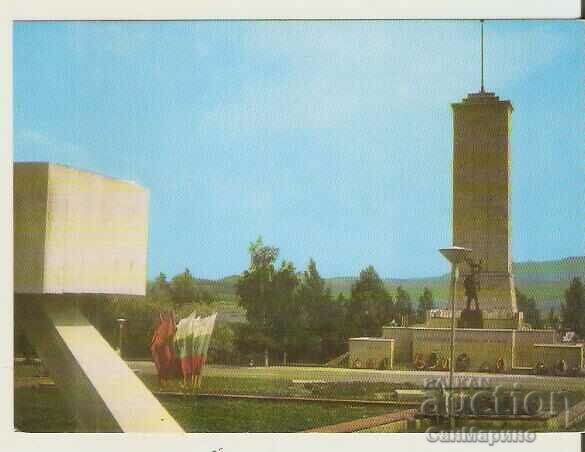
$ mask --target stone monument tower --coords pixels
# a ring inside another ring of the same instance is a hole
[[[482,65],[481,88],[479,92],[470,94],[460,102],[452,104],[454,141],[453,146],[453,245],[473,249],[473,262],[477,265],[478,298],[480,308],[484,311],[498,311],[512,313],[517,311],[511,262],[510,219],[510,141],[512,106],[509,101],[500,99],[492,93],[484,91],[483,74],[483,36],[482,32]],[[464,309],[465,300],[462,276],[457,287],[456,309]],[[470,264],[464,264],[461,269],[463,277],[473,271]]]
[[[453,155],[453,247],[439,250],[459,271],[454,297],[455,301],[455,313],[450,309],[431,309],[426,312],[424,324],[409,326],[388,325],[383,327],[383,342],[378,338],[351,338],[349,348],[349,367],[359,367],[372,358],[372,367],[397,363],[419,370],[472,370],[505,372],[516,370],[551,368],[559,365],[557,330],[529,328],[524,322],[523,313],[517,310],[510,250],[510,131],[512,104],[483,89],[483,25],[482,21],[482,83],[479,91],[452,105],[454,134]],[[583,347],[581,343],[576,349],[574,367],[583,368]],[[450,258],[460,254],[467,260],[462,264]],[[375,357],[368,352],[374,349],[381,351]]]

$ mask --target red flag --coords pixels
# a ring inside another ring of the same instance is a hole
[[[175,363],[174,350],[174,344],[173,344],[176,327],[175,315],[171,312],[164,312],[159,315],[159,320],[154,332],[151,342],[150,349],[153,360],[157,369],[159,379],[159,383],[169,379],[173,376],[173,372]]]

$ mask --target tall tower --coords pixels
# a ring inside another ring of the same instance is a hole
[[[510,221],[510,139],[512,106],[509,101],[500,99],[492,93],[484,91],[483,76],[483,27],[482,23],[482,79],[480,92],[469,95],[459,103],[452,103],[454,136],[453,149],[453,245],[471,248],[473,252],[473,260],[481,265],[479,276],[479,306],[484,311],[517,311],[511,262]],[[456,297],[456,309],[463,309],[464,303],[463,278],[459,278]],[[472,270],[467,263],[461,268],[463,275]]]

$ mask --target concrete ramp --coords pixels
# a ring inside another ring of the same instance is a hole
[[[47,300],[47,295],[17,295],[15,306],[17,318],[58,387],[79,424],[79,431],[95,432],[183,433],[182,429],[150,391],[112,348],[81,312],[74,296],[50,296],[52,300]]]

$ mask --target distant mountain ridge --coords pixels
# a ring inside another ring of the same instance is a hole
[[[585,255],[546,261],[530,261],[513,263],[513,270],[516,287],[543,304],[542,308],[556,307],[562,301],[564,292],[573,278],[578,277],[585,281]],[[449,273],[440,276],[423,278],[384,278],[383,280],[388,290],[393,293],[399,285],[411,293],[413,300],[419,297],[425,287],[429,288],[433,293],[436,300],[446,300],[448,296]],[[326,278],[327,285],[334,293],[342,293],[348,296],[352,285],[358,277],[348,277]]]
[[[569,257],[557,260],[543,261],[530,261],[513,264],[513,271],[517,281],[528,282],[552,282],[569,281],[576,277],[585,278],[585,256],[577,256],[575,257]]]
[[[564,291],[574,277],[579,277],[585,282],[585,256],[574,256],[555,260],[518,262],[513,264],[513,270],[517,287],[529,296],[535,298],[541,305],[541,309],[557,308],[563,297]],[[397,286],[401,286],[410,293],[413,301],[417,299],[426,286],[432,291],[436,300],[447,300],[449,275],[445,274],[436,277],[418,278],[384,278],[383,280],[390,293],[394,293]],[[235,298],[235,288],[239,275],[231,275],[217,280],[203,279],[197,279],[199,285],[223,298]],[[357,280],[357,276],[325,278],[326,283],[336,297],[340,292],[348,297],[352,284]]]

